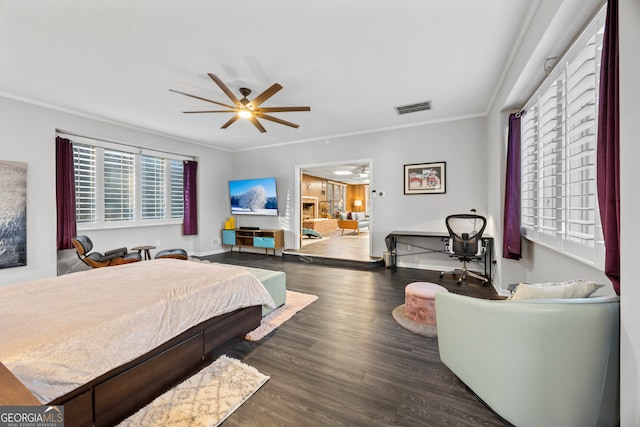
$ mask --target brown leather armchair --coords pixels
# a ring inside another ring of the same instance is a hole
[[[79,259],[92,268],[96,268],[123,264],[141,261],[141,255],[138,253],[128,253],[127,248],[125,247],[120,248],[107,251],[103,254],[98,252],[89,252],[93,249],[93,244],[90,238],[84,234],[71,239],[71,241],[75,248]]]

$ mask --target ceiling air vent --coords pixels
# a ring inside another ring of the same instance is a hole
[[[420,111],[431,110],[431,100],[423,102],[412,104],[402,106],[394,107],[397,112],[397,114],[401,115]]]

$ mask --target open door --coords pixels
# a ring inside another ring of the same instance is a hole
[[[307,255],[352,260],[369,260],[371,256],[371,241],[370,237],[372,220],[369,192],[369,185],[371,178],[371,160],[356,160],[355,161],[316,165],[298,166],[299,176],[298,212],[299,216],[299,251]],[[339,220],[348,218],[350,221],[347,228],[339,228],[339,224],[345,226],[346,222]]]

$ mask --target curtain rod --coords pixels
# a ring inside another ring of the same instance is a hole
[[[523,107],[523,112],[525,106],[529,103],[531,99],[541,87],[545,84],[549,77],[561,63],[561,62],[569,52],[572,47],[589,27],[597,16],[602,12],[603,8],[608,8],[608,0],[603,0],[586,21],[559,55],[551,58],[547,58],[543,64],[545,76],[543,79],[529,95],[526,102]],[[548,67],[547,64],[551,60],[555,60],[554,64]],[[606,9],[604,12],[605,19],[608,12]]]
[[[77,133],[56,129],[56,134],[59,136],[77,137],[89,139],[108,143],[113,144],[120,145],[131,148],[136,148],[140,150],[146,149],[148,150],[152,150],[168,154],[191,159],[195,161],[196,157],[192,155],[188,155],[161,150],[152,148],[148,148],[135,145],[128,143],[111,140],[89,136],[83,135]]]

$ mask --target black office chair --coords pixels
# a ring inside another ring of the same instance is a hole
[[[484,254],[486,248],[482,243],[482,235],[486,226],[486,218],[482,216],[474,214],[454,214],[447,217],[445,221],[450,237],[446,246],[447,251],[451,253],[453,257],[458,258],[463,264],[461,269],[440,273],[440,278],[447,274],[460,274],[457,283],[459,284],[469,276],[479,279],[484,283],[489,282],[487,278],[481,275],[468,270],[467,267],[467,262],[477,260]]]

